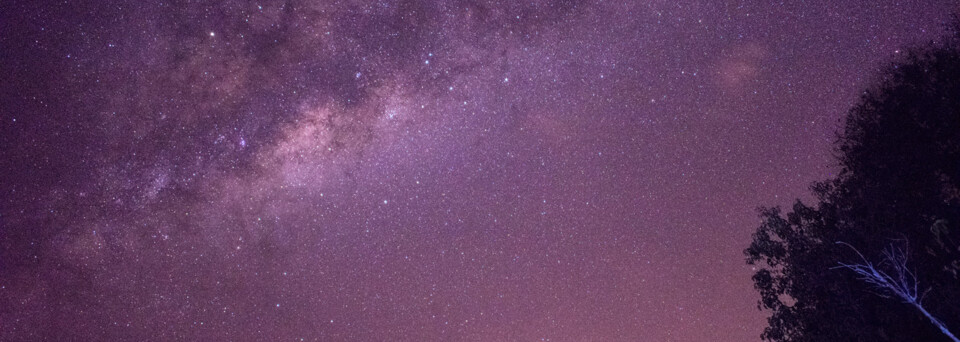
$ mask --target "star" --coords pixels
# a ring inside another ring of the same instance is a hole
[[[8,118],[0,121],[0,159],[4,262],[0,272],[0,295],[9,308],[0,312],[1,340],[408,340],[439,341],[545,339],[556,341],[607,340],[756,341],[766,325],[741,254],[756,226],[755,206],[793,204],[792,199],[809,195],[808,185],[837,173],[830,154],[836,126],[861,90],[849,80],[869,79],[905,47],[939,38],[954,7],[946,2],[914,1],[892,6],[864,0],[807,2],[802,6],[727,6],[707,1],[674,5],[640,2],[582,1],[570,6],[533,3],[363,2],[302,1],[266,3],[227,0],[218,2],[132,2],[120,7],[78,1],[57,9],[10,5],[4,38],[5,75],[0,98]],[[838,20],[822,20],[824,13],[844,13]]]

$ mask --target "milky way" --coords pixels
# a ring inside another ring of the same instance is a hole
[[[757,341],[764,323],[742,253],[759,221],[753,208],[806,198],[809,183],[829,177],[834,167],[830,147],[839,120],[880,68],[903,49],[938,37],[955,6],[951,1],[881,2],[870,1],[758,2],[637,2],[291,1],[281,2],[69,2],[17,1],[4,3],[0,21],[0,105],[0,340],[551,341]]]

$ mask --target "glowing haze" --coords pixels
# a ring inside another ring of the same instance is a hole
[[[69,2],[15,1],[3,5],[0,42],[4,83],[0,87],[0,340],[524,341],[757,341],[764,323],[741,252],[758,222],[753,207],[788,203],[832,171],[830,145],[837,122],[880,66],[905,47],[938,37],[955,6],[949,1],[679,2],[290,1],[280,2]]]

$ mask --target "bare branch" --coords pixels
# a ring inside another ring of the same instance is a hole
[[[838,261],[838,268],[848,269],[857,274],[858,278],[877,290],[877,295],[886,298],[896,297],[905,303],[910,304],[920,311],[946,335],[956,342],[960,342],[947,328],[942,322],[927,311],[922,305],[922,299],[932,288],[928,289],[918,297],[919,281],[917,275],[908,268],[908,242],[904,239],[904,247],[897,247],[892,244],[883,251],[883,259],[878,265],[871,262],[853,246],[847,243],[839,241],[836,243],[848,246],[860,257],[863,263],[849,264]],[[888,273],[884,269],[888,270],[892,273]]]

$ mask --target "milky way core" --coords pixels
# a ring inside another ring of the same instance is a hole
[[[742,253],[759,222],[754,208],[809,197],[808,185],[834,172],[831,149],[838,123],[878,71],[905,48],[938,38],[957,6],[951,1],[529,1],[167,1],[15,1],[0,6],[0,341],[52,341],[757,341],[765,323]]]

